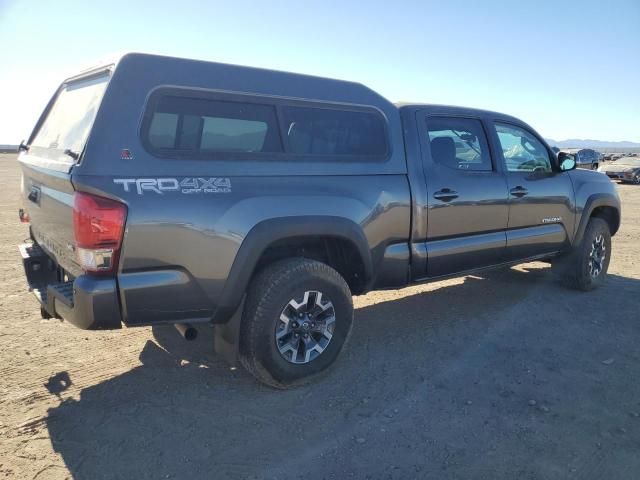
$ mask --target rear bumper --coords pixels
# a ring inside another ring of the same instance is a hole
[[[25,273],[29,287],[49,315],[63,319],[82,329],[116,329],[121,328],[121,317],[116,280],[112,278],[102,278],[82,275],[71,281],[59,281],[59,270],[55,264],[37,244],[22,244],[19,248],[22,256]]]

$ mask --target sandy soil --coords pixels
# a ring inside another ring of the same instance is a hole
[[[356,298],[356,320],[351,344],[331,373],[312,385],[283,393],[260,386],[241,369],[232,370],[212,353],[212,334],[204,331],[194,343],[185,343],[171,327],[159,329],[142,328],[108,332],[86,332],[56,320],[41,320],[36,300],[27,291],[16,246],[28,233],[17,220],[19,170],[13,156],[0,156],[0,456],[0,478],[137,478],[466,478],[507,479],[578,478],[607,479],[638,478],[640,467],[640,203],[640,186],[618,186],[623,200],[623,226],[613,243],[613,256],[608,283],[596,293],[584,294],[562,288],[546,265],[537,262],[512,269]]]

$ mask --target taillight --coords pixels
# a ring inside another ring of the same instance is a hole
[[[83,270],[89,272],[109,273],[113,271],[118,260],[125,225],[127,210],[126,206],[120,202],[86,193],[76,192],[74,196],[73,218],[74,232],[77,259]]]
[[[30,222],[30,218],[28,213],[23,209],[19,209],[19,213],[18,211],[20,222],[23,223],[28,223]]]

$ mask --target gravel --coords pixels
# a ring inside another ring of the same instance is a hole
[[[582,293],[563,288],[545,263],[530,263],[518,267],[353,298],[356,310],[352,339],[334,369],[313,383],[290,391],[277,391],[261,386],[240,368],[233,370],[213,354],[213,332],[204,328],[193,343],[182,340],[173,328],[136,328],[102,332],[84,332],[64,322],[41,320],[35,299],[26,290],[16,245],[29,233],[17,220],[19,171],[12,157],[0,158],[0,312],[0,478],[127,478],[332,479],[349,478],[526,479],[557,478],[636,478],[640,469],[640,425],[635,414],[640,410],[640,373],[638,305],[640,291],[640,186],[618,186],[623,202],[622,230],[614,238],[609,280],[598,292]],[[549,415],[536,414],[522,406],[534,398],[540,413],[549,402],[553,407]],[[475,408],[459,408],[468,399]],[[599,362],[615,358],[605,369]]]

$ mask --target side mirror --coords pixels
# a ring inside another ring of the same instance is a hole
[[[576,161],[574,156],[565,152],[558,152],[558,162],[560,166],[560,171],[567,171],[572,170],[576,168]]]

